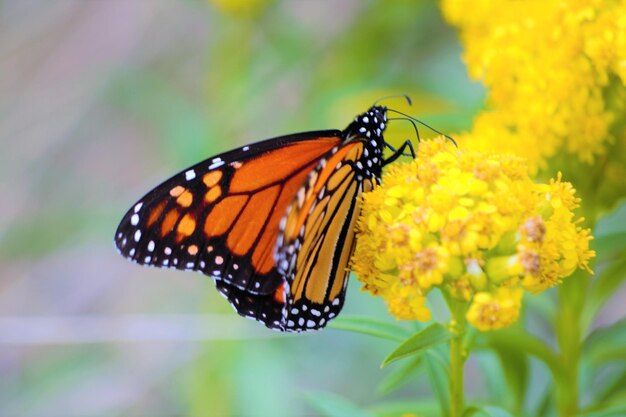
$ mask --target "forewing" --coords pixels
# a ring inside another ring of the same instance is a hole
[[[155,188],[141,199],[126,213],[117,230],[115,239],[116,245],[121,254],[140,264],[187,270],[196,270],[222,281],[229,286],[250,294],[273,294],[285,279],[275,266],[275,250],[280,221],[294,196],[322,157],[341,142],[341,131],[320,131],[275,138],[240,148],[201,162],[179,173]]]

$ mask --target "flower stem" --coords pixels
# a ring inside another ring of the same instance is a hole
[[[464,410],[464,365],[466,357],[463,345],[463,339],[466,324],[465,313],[466,308],[465,304],[454,300],[449,300],[449,305],[452,315],[452,319],[450,323],[450,329],[454,335],[450,342],[450,377],[449,382],[450,404],[450,417],[461,417]]]
[[[560,353],[560,375],[556,375],[557,402],[559,417],[573,417],[579,413],[579,392],[578,388],[581,347],[581,335],[582,329],[581,318],[586,290],[587,280],[581,279],[575,274],[563,283],[559,288],[560,307],[556,330]]]

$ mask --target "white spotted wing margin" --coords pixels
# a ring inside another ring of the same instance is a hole
[[[242,147],[210,158],[185,169],[159,185],[145,195],[130,208],[121,220],[115,235],[115,245],[121,255],[141,265],[197,271],[249,292],[259,294],[271,294],[284,280],[275,268],[258,274],[252,263],[251,253],[235,254],[226,247],[227,231],[220,235],[208,236],[204,230],[211,211],[223,200],[232,195],[227,193],[238,166],[273,152],[278,152],[292,144],[301,144],[320,139],[339,143],[341,132],[336,130],[301,133],[278,137]],[[219,188],[219,194],[212,203],[206,203],[206,197],[211,188]],[[239,194],[248,202],[252,199],[253,191]],[[220,174],[211,178],[210,173]],[[260,171],[258,175],[262,177],[265,173]],[[181,237],[180,231],[186,232]]]
[[[317,167],[311,174],[308,181],[288,209],[287,215],[281,225],[281,233],[277,242],[276,261],[279,270],[286,278],[284,314],[280,330],[290,332],[301,332],[321,329],[340,312],[344,303],[349,274],[348,266],[355,243],[355,228],[360,209],[360,194],[372,188],[372,179],[359,180],[356,165],[361,158],[363,147],[361,142],[355,141],[344,145],[321,160]],[[294,233],[294,222],[297,229]]]

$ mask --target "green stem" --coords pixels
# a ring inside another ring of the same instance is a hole
[[[559,288],[559,316],[557,322],[557,339],[559,346],[560,372],[555,378],[557,393],[557,401],[559,417],[573,417],[577,415],[579,410],[579,391],[578,387],[581,351],[582,330],[581,315],[584,303],[584,296],[588,285],[587,281],[576,273],[564,282]]]
[[[463,345],[463,338],[466,324],[465,317],[465,304],[454,300],[448,299],[452,315],[452,319],[450,325],[450,330],[454,333],[454,337],[450,340],[450,377],[449,381],[450,401],[450,417],[461,417],[464,410],[464,365],[466,357]]]

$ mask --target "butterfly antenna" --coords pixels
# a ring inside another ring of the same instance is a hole
[[[411,105],[412,107],[412,101],[408,95],[404,94],[399,94],[395,95],[391,95],[382,97],[378,99],[374,102],[373,106],[375,106],[380,102],[384,100],[388,100],[389,99],[402,97],[405,98],[410,107]]]
[[[410,122],[413,126],[415,131],[418,142],[421,141],[418,129],[415,122],[412,119],[408,118],[390,118],[387,120],[399,120],[406,121]]]
[[[392,109],[388,109],[388,111],[396,113],[406,117],[408,119],[415,122],[420,124],[440,135],[444,136],[445,137],[449,140],[458,148],[458,146],[455,140],[451,137],[437,130],[425,123],[409,115],[399,111]]]

